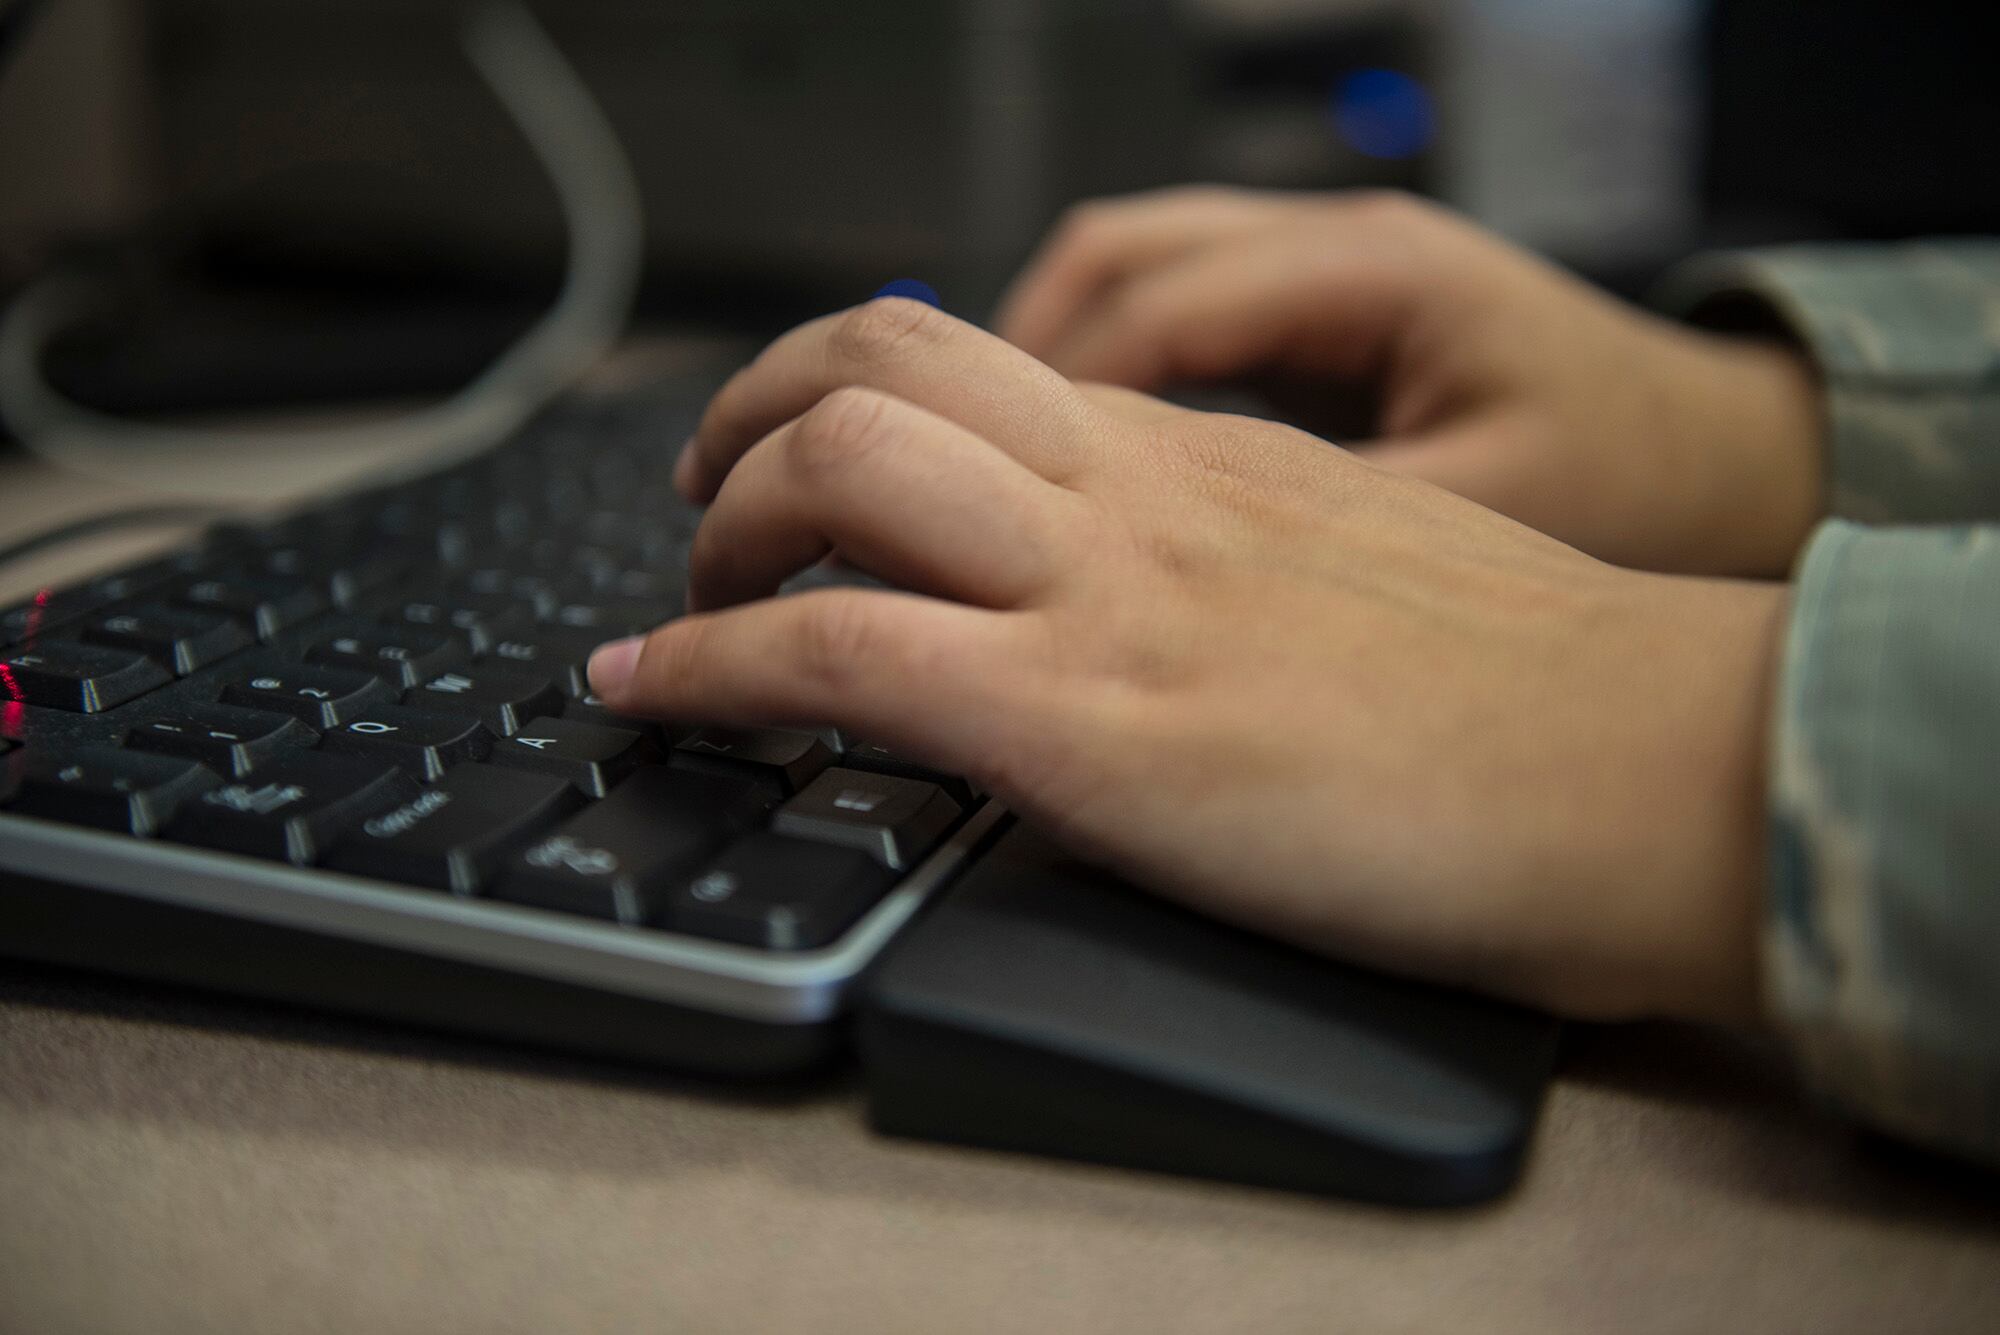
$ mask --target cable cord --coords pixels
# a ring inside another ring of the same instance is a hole
[[[613,129],[570,63],[518,0],[494,0],[469,10],[460,33],[464,51],[527,141],[555,189],[569,236],[563,288],[545,315],[464,388],[438,403],[374,423],[257,430],[161,426],[120,419],[75,403],[47,382],[41,367],[46,347],[59,332],[102,306],[102,293],[72,278],[54,275],[29,287],[0,320],[0,414],[32,453],[67,471],[169,494],[216,500],[250,501],[359,481],[390,482],[439,468],[476,454],[510,434],[605,355],[623,329],[640,282],[643,224],[638,184]],[[355,450],[390,456],[393,462],[356,477]]]

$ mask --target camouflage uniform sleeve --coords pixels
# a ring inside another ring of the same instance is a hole
[[[1815,1086],[1852,1112],[1895,1134],[2000,1163],[2000,525],[1874,529],[1835,519],[1815,533],[1798,572],[1771,745],[1772,883],[1765,944],[1766,995]]]
[[[1853,248],[1814,247],[1703,259],[1683,269],[1668,289],[1666,303],[1707,322],[1786,328],[1817,361],[1826,391],[1831,519],[1815,534],[1798,566],[1771,743],[1772,884],[1765,944],[1767,1000],[1817,1089],[1847,1111],[1896,1135],[2000,1164],[2000,525],[1950,522],[2000,518],[2000,242]]]
[[[1885,246],[1800,246],[1701,257],[1681,267],[1661,288],[1661,305],[1707,324],[1756,324],[1789,331],[1807,349],[1822,376],[1829,428],[1828,503],[1832,515],[1869,523],[1924,522],[2000,519],[2000,240],[1953,240]]]

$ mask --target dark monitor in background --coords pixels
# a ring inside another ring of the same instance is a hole
[[[1944,233],[2000,233],[2000,8],[1985,0],[1716,0],[1708,32],[1709,127],[1703,176],[1709,239],[1722,244],[1808,239],[1880,239]]]

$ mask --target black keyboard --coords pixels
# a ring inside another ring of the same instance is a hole
[[[1004,814],[966,782],[836,731],[739,730],[620,717],[589,694],[583,666],[595,645],[678,616],[697,512],[674,494],[667,477],[702,399],[700,394],[567,403],[484,457],[408,483],[362,491],[268,523],[217,525],[191,547],[0,609],[0,951],[717,1072],[770,1073],[802,1067],[834,1053],[851,983]],[[821,569],[803,585],[854,578]]]

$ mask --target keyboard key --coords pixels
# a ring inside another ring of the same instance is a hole
[[[269,639],[279,632],[329,610],[330,599],[310,582],[273,576],[233,573],[226,575],[186,581],[175,590],[171,600],[183,605],[217,611],[241,618],[253,626],[260,639]]]
[[[649,766],[637,770],[607,796],[515,857],[493,893],[497,899],[629,923],[644,921],[654,910],[653,902],[733,839],[752,828],[767,807],[760,792],[751,784]]]
[[[312,666],[287,665],[248,675],[224,688],[223,699],[228,704],[287,713],[322,731],[359,715],[362,711],[395,702],[396,693],[380,678],[370,673]]]
[[[482,661],[531,669],[547,675],[568,695],[582,695],[588,690],[584,669],[590,655],[607,638],[593,632],[568,630],[553,626],[538,626],[501,635],[481,656]]]
[[[482,598],[500,598],[513,608],[527,611],[537,617],[561,603],[554,583],[543,576],[516,572],[502,567],[485,567],[466,572],[452,592]]]
[[[462,662],[465,653],[452,637],[415,629],[340,626],[331,634],[313,644],[305,654],[307,662],[333,667],[373,672],[399,690],[416,685]]]
[[[129,751],[104,746],[86,746],[70,750],[30,749],[13,802],[14,811],[83,825],[147,836],[167,823],[182,803],[217,785],[221,780],[204,766],[183,758]]]
[[[309,546],[292,545],[274,548],[264,553],[252,564],[256,572],[311,583],[316,581],[335,607],[345,610],[354,608],[369,595],[386,588],[410,573],[410,564],[394,556],[357,554],[329,559],[324,553]]]
[[[338,871],[460,893],[475,892],[511,851],[570,810],[580,801],[572,788],[558,779],[482,765],[462,765],[447,774],[441,782],[393,809],[369,818],[338,844],[327,865]]]
[[[680,598],[669,599],[617,601],[561,604],[543,618],[558,626],[596,631],[604,639],[649,631],[683,613],[684,606]]]
[[[739,729],[702,726],[679,741],[671,762],[677,767],[750,779],[768,787],[777,798],[796,793],[834,762],[833,752],[813,733],[776,729]]]
[[[52,592],[45,590],[29,600],[0,611],[0,645],[16,643],[36,639],[78,620],[116,601],[116,597],[84,589]]]
[[[513,736],[527,720],[556,713],[562,708],[564,697],[554,682],[534,672],[482,665],[445,673],[404,694],[403,703],[409,707],[474,716],[498,736]]]
[[[305,751],[290,754],[261,768],[250,777],[209,790],[185,805],[164,834],[171,840],[302,865],[314,863],[343,834],[364,819],[416,798],[421,793],[416,781],[392,765],[379,761]]]
[[[847,743],[842,749],[839,764],[845,768],[918,780],[938,785],[963,808],[970,808],[982,794],[979,788],[963,777],[945,774],[876,744],[856,741]]]
[[[563,778],[587,796],[602,797],[641,762],[657,758],[657,750],[649,739],[638,733],[564,719],[538,717],[514,736],[495,743],[491,755],[492,762]]]
[[[148,604],[85,621],[80,637],[89,642],[136,650],[169,667],[176,675],[183,676],[255,643],[254,637],[242,623],[222,614]]]
[[[434,591],[421,591],[412,596],[403,596],[379,608],[378,617],[382,622],[426,627],[451,633],[473,652],[485,652],[496,640],[511,630],[532,625],[534,607],[505,595],[444,594]]]
[[[835,767],[826,771],[777,812],[772,828],[776,833],[848,846],[870,854],[888,868],[906,871],[929,852],[962,814],[959,805],[932,783]]]
[[[172,711],[138,724],[127,733],[123,744],[128,748],[186,757],[204,763],[222,776],[239,777],[286,754],[316,745],[320,735],[293,715],[217,704],[191,703],[176,705]]]
[[[441,714],[394,705],[381,705],[366,709],[357,716],[327,730],[321,744],[324,751],[364,756],[393,763],[422,780],[436,780],[453,766],[466,761],[484,759],[493,745],[493,737],[477,719],[461,715]]]
[[[41,641],[0,654],[0,704],[17,702],[83,713],[98,713],[137,698],[173,680],[170,672],[141,653],[126,649],[64,641]]]
[[[637,732],[670,744],[675,740],[674,727],[661,721],[635,718],[613,712],[592,692],[565,702],[561,715],[567,719]]]
[[[869,855],[845,848],[759,832],[735,844],[702,871],[675,888],[663,901],[655,924],[684,933],[775,950],[812,950],[832,943],[887,892],[895,878]]]

